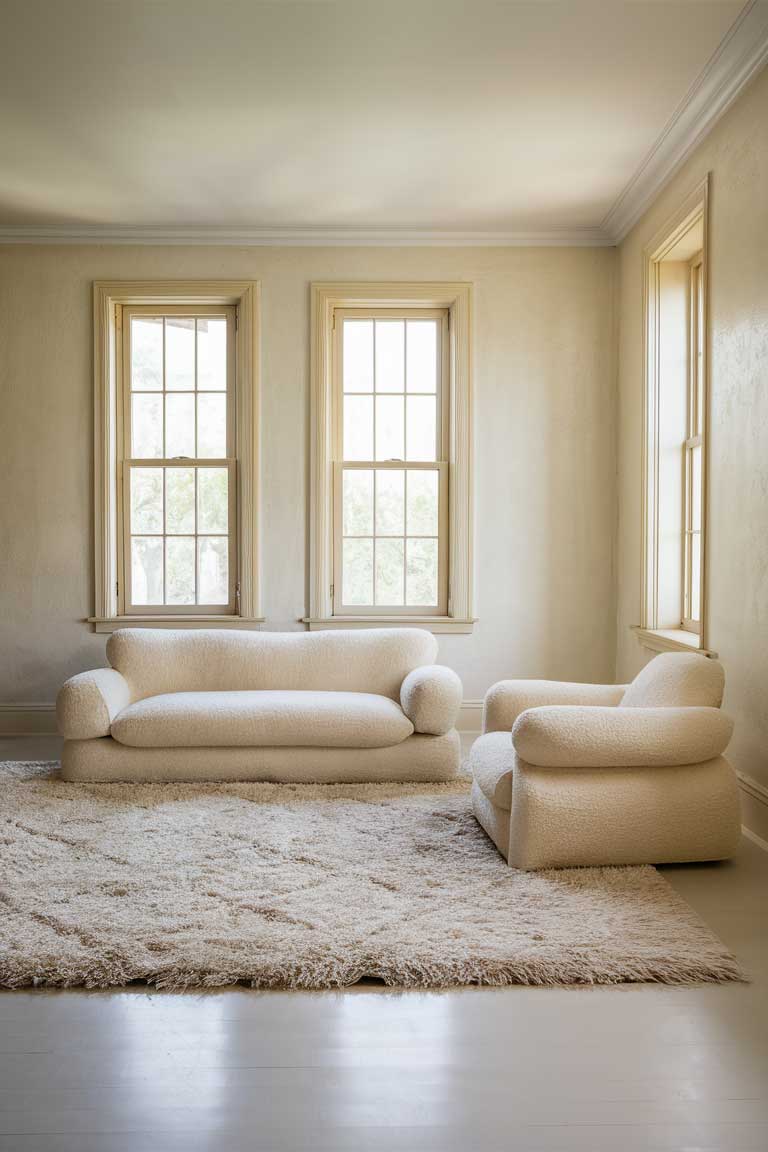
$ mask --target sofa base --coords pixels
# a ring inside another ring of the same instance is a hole
[[[123,745],[109,737],[81,741],[65,740],[62,758],[62,777],[70,781],[198,782],[249,781],[296,783],[362,783],[391,781],[434,782],[450,780],[458,775],[461,761],[459,735],[453,730],[442,736],[414,734],[395,746],[379,748],[254,747],[137,748]]]
[[[732,857],[740,841],[740,804],[738,784],[732,768],[724,756],[696,765],[645,768],[555,769],[535,767],[516,758],[510,740],[509,767],[513,777],[511,811],[491,801],[475,779],[472,796],[475,817],[511,866],[524,870],[569,867],[676,863],[720,860]]]

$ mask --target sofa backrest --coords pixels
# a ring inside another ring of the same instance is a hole
[[[724,688],[724,670],[719,662],[696,653],[670,652],[661,654],[650,661],[627,687],[619,707],[681,707],[694,706],[721,707]]]
[[[397,700],[404,677],[415,668],[435,662],[438,645],[433,635],[423,629],[371,629],[289,633],[216,630],[121,629],[111,635],[107,645],[108,662],[128,680],[132,700],[179,691],[291,690],[356,691],[380,694]]]

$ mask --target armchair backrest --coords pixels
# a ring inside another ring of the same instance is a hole
[[[627,688],[618,707],[646,708],[703,706],[719,708],[722,702],[724,687],[724,670],[719,662],[696,653],[668,652],[657,656],[646,665]]]

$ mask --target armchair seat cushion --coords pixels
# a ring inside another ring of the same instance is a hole
[[[470,756],[470,765],[475,783],[488,800],[498,808],[509,811],[512,804],[513,771],[516,755],[510,739],[510,732],[492,732],[479,737],[473,744]]]
[[[352,692],[298,691],[265,690],[261,691],[225,691],[181,692],[151,696],[130,705],[118,714],[111,724],[111,736],[121,744],[134,747],[259,747],[302,746],[356,748],[377,748],[397,745],[412,735],[414,727],[396,702],[382,695]]]

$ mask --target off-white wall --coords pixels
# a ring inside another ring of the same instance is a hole
[[[768,71],[763,71],[723,118],[621,245],[619,279],[619,482],[617,675],[629,679],[652,654],[640,647],[628,627],[639,622],[641,563],[640,547],[642,380],[642,250],[707,172],[711,172],[710,227],[710,453],[708,545],[709,646],[717,651],[725,666],[727,682],[725,705],[737,722],[730,753],[737,769],[768,787]],[[766,808],[745,796],[746,821],[764,836],[768,835]]]
[[[254,278],[262,281],[263,353],[263,608],[269,629],[296,629],[307,604],[309,357],[309,283],[314,280],[469,280],[475,284],[475,586],[476,632],[471,636],[440,636],[441,658],[460,672],[468,699],[478,699],[496,678],[520,675],[605,681],[613,675],[615,651],[614,251],[610,249],[451,249],[56,247],[0,247],[0,465],[3,477],[0,528],[0,703],[50,702],[66,676],[104,661],[104,637],[94,635],[82,620],[92,612],[92,280],[143,278]]]

